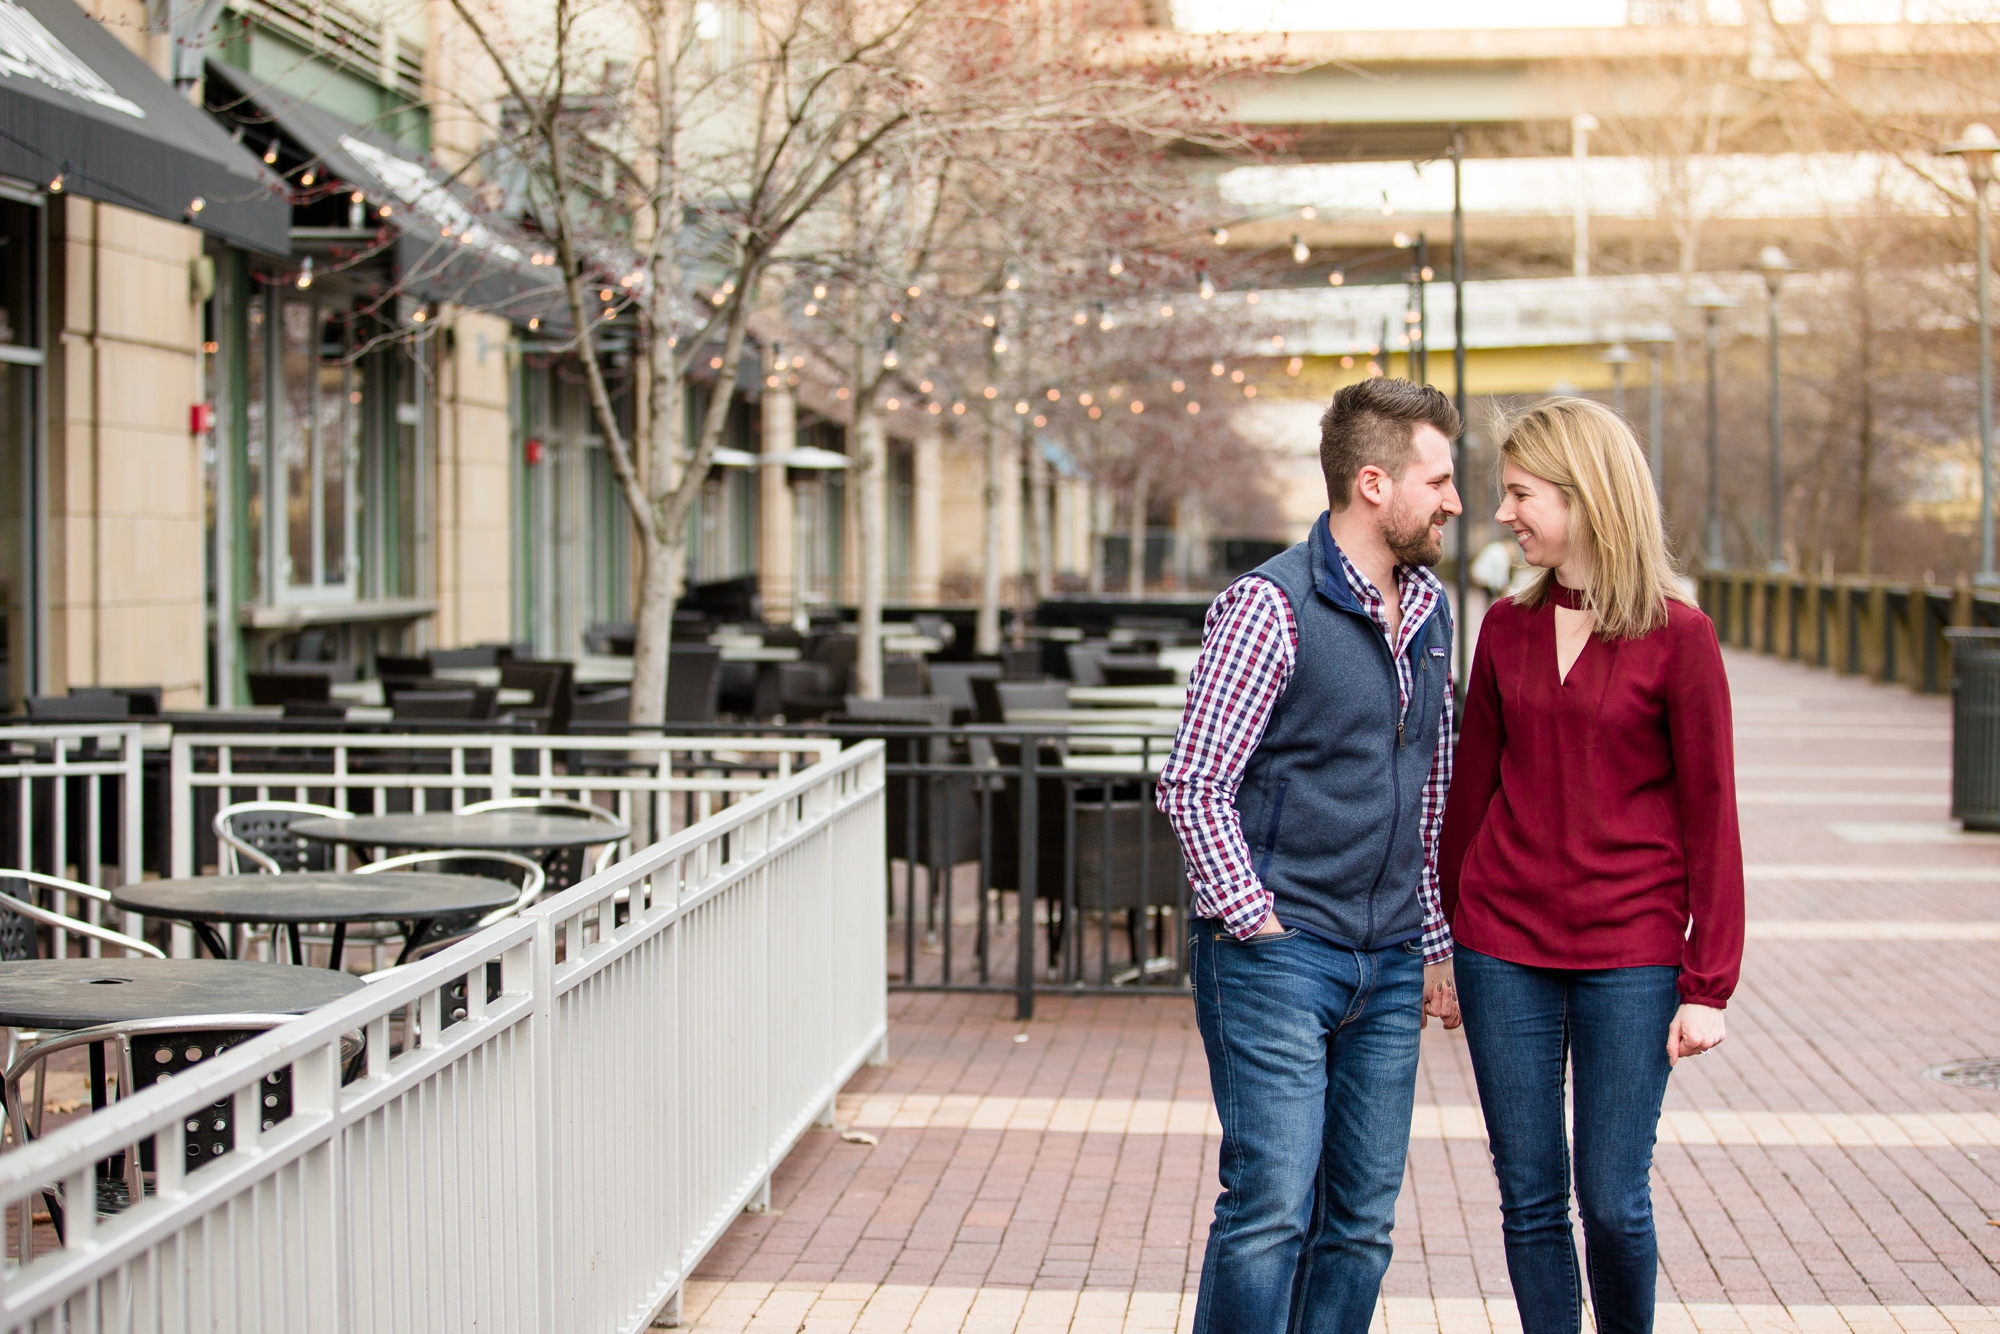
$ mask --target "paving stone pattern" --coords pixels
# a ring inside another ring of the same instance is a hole
[[[1213,1196],[1218,1138],[1208,1133],[1131,1133],[888,1123],[872,1145],[810,1132],[775,1176],[772,1213],[739,1219],[688,1287],[686,1315],[696,1329],[1126,1330],[1187,1328]],[[2000,1330],[2000,1147],[1874,1147],[1845,1143],[1820,1147],[1662,1144],[1655,1161],[1663,1330]],[[1738,652],[1731,655],[1751,918],[1765,922],[2000,923],[2000,841],[1948,833],[1948,703]],[[1932,1064],[2000,1054],[1998,944],[1919,928],[1930,940],[1753,938],[1723,1048],[1679,1067],[1667,1106],[1680,1112],[1923,1114],[2000,1113],[2000,1093],[1950,1087],[1921,1077]],[[1207,1073],[1189,1002],[1182,997],[1044,999],[1034,1023],[1013,1023],[1008,999],[899,993],[891,997],[891,1066],[860,1073],[841,1105],[853,1110],[866,1094],[1181,1101],[1207,1098]],[[1440,1137],[1412,1143],[1380,1329],[1515,1329],[1490,1163],[1479,1139]],[[1477,1104],[1462,1037],[1433,1028],[1425,1034],[1418,1103]]]

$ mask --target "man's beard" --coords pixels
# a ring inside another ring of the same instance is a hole
[[[1436,523],[1446,517],[1441,511],[1431,515],[1414,517],[1406,524],[1399,524],[1385,532],[1385,540],[1400,565],[1433,567],[1442,558],[1442,533]]]

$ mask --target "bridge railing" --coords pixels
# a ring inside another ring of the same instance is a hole
[[[882,744],[850,748],[659,842],[529,911],[0,1157],[0,1218],[59,1185],[70,1202],[98,1202],[101,1165],[148,1142],[156,1172],[138,1201],[114,1211],[72,1206],[60,1240],[45,1227],[11,1231],[9,1263],[0,1271],[0,1328],[9,1331],[534,1331],[549,1334],[642,1330],[673,1303],[687,1275],[740,1210],[768,1200],[770,1174],[805,1127],[831,1118],[834,1095],[885,1040]],[[234,1104],[234,1142],[195,1169],[185,1169],[185,1126],[220,1101]],[[291,1114],[263,1122],[265,1081],[290,1070]]]
[[[1943,631],[1953,627],[2000,627],[2000,593],[1958,586],[1856,577],[1826,577],[1727,570],[1702,573],[1697,579],[1700,604],[1715,623],[1721,642],[1929,693],[1947,692],[1951,683],[1950,647]]]

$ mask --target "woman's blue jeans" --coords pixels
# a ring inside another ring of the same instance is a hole
[[[1500,1191],[1508,1271],[1525,1334],[1575,1334],[1581,1327],[1582,1298],[1569,1212],[1571,1152],[1565,1124],[1565,1063],[1573,1066],[1575,1095],[1575,1191],[1584,1228],[1586,1263],[1597,1331],[1601,1334],[1645,1334],[1653,1329],[1657,1262],[1649,1173],[1669,1067],[1664,1047],[1678,1003],[1676,968],[1660,966],[1567,971],[1525,966],[1478,953],[1460,944],[1455,951],[1455,979]]]
[[[1223,1133],[1219,1172],[1223,1188],[1208,1238],[1194,1323],[1195,1334],[1366,1334],[1391,1255],[1390,1234],[1407,1156],[1420,1034],[1423,960],[1415,943],[1368,951],[1342,948],[1296,929],[1240,942],[1210,919],[1193,922],[1192,958],[1196,1011]]]

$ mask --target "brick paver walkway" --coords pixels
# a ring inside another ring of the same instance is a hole
[[[2000,839],[1956,834],[1947,823],[1949,718],[1946,703],[1743,654],[1732,655],[1752,937],[1725,1047],[1680,1067],[1671,1084],[1654,1182],[1662,1250],[1661,1329],[1771,1331],[2000,1330],[2000,1093],[1953,1088],[1922,1077],[1933,1064],[2000,1053],[2000,976],[1992,966],[2000,929]],[[1045,1000],[1033,1024],[1015,1025],[1007,999],[898,993],[891,1001],[893,1065],[862,1072],[841,1101],[842,1122],[877,1144],[811,1132],[776,1175],[773,1213],[741,1218],[688,1285],[685,1314],[695,1330],[1168,1330],[1187,1327],[1213,1197],[1217,1145],[1201,1048],[1186,999]],[[1391,1331],[1516,1329],[1501,1247],[1497,1201],[1462,1039],[1434,1028],[1425,1035],[1418,1116],[1379,1327]]]

